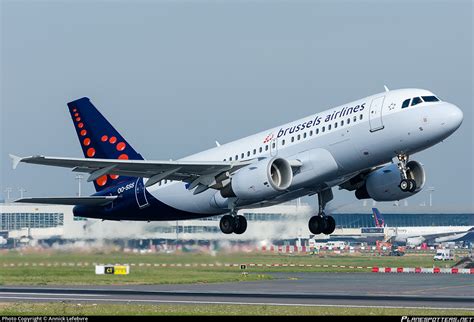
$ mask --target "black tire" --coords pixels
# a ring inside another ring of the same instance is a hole
[[[234,232],[235,223],[234,222],[234,218],[230,215],[224,215],[221,219],[219,224],[221,231],[225,234],[230,234]]]
[[[318,216],[313,216],[309,221],[309,222],[308,226],[311,233],[316,235],[321,233],[323,229],[323,222],[322,217]]]
[[[408,191],[411,192],[415,192],[416,188],[417,188],[416,181],[412,179],[410,179],[408,180],[409,184],[409,188]]]
[[[401,190],[401,191],[405,192],[409,191],[410,185],[409,180],[405,179],[402,179],[399,185],[399,186]]]
[[[322,217],[326,224],[324,229],[322,232],[327,235],[331,234],[334,232],[336,225],[336,223],[333,217],[331,216]]]
[[[246,231],[247,225],[247,221],[245,217],[240,215],[234,218],[234,233],[237,234],[242,234]]]

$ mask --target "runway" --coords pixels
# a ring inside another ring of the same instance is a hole
[[[396,274],[357,273],[272,273],[273,280],[232,283],[204,284],[113,286],[62,286],[32,287],[28,286],[0,287],[0,302],[15,301],[56,301],[102,303],[148,303],[152,304],[165,303],[194,304],[238,304],[242,305],[255,304],[318,306],[390,307],[418,307],[442,309],[459,308],[474,310],[474,278],[469,275]]]

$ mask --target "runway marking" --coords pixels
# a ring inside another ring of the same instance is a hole
[[[50,295],[54,296],[55,295],[59,295],[56,293],[47,293],[29,292],[0,292],[0,295],[16,294],[19,295],[23,294],[34,295]],[[62,295],[71,296],[75,296],[88,297],[86,296],[95,297],[103,297],[107,295],[99,294],[83,294],[69,293],[61,294]]]
[[[407,306],[367,305],[357,305],[335,304],[316,304],[294,303],[276,303],[254,302],[250,303],[246,302],[218,301],[196,301],[174,300],[161,300],[141,299],[143,300],[135,299],[119,299],[109,298],[111,299],[99,298],[92,299],[84,298],[79,299],[71,298],[57,298],[35,297],[6,297],[0,296],[0,299],[45,300],[70,301],[93,301],[126,302],[138,302],[161,303],[191,304],[222,304],[227,305],[231,304],[234,305],[255,305],[278,306],[292,306],[315,307],[340,307],[363,308],[386,308],[390,309],[394,308],[403,309],[422,309],[445,310],[461,310],[474,311],[474,308],[467,308],[461,307],[457,308],[449,307]]]
[[[456,288],[469,287],[473,287],[474,285],[474,284],[469,284],[465,285],[457,285],[453,286],[437,287],[423,289],[408,291],[404,291],[400,293],[416,293],[428,291],[432,291],[446,289]]]

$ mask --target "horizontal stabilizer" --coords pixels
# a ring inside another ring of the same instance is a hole
[[[16,203],[23,203],[46,204],[71,205],[99,206],[103,206],[108,204],[114,201],[118,196],[86,196],[82,197],[42,197],[34,198],[36,197],[28,198],[23,198],[13,201]]]

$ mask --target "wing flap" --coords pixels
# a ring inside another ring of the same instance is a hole
[[[46,204],[69,205],[101,206],[104,206],[114,201],[118,196],[85,196],[83,197],[36,197],[24,198],[18,199],[13,202],[18,203],[23,203]]]

